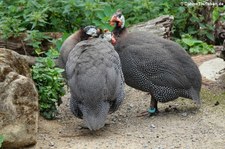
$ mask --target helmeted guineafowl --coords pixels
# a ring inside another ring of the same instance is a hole
[[[120,61],[119,56],[112,45],[108,41],[98,38],[94,38],[92,39],[79,42],[71,51],[69,54],[67,63],[66,64],[66,72],[70,89],[71,95],[70,104],[71,110],[74,115],[79,118],[83,118],[87,126],[91,130],[95,130],[99,129],[104,126],[107,114],[111,113],[117,110],[124,98],[124,80]]]
[[[137,89],[147,92],[151,93],[151,99],[149,113],[154,113],[158,112],[157,102],[167,102],[175,99],[179,97],[183,97],[191,99],[195,101],[200,104],[201,77],[201,75],[198,68],[186,51],[180,46],[176,43],[172,41],[164,39],[155,35],[145,32],[133,32],[129,33],[124,26],[124,17],[121,12],[122,11],[117,11],[112,17],[110,23],[112,25],[116,24],[113,32],[116,37],[117,42],[115,46],[115,49],[118,53],[120,57],[125,80],[126,84]]]

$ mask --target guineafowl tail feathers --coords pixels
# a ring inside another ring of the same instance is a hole
[[[199,91],[197,91],[193,88],[192,87],[190,91],[191,93],[191,97],[198,107],[202,106],[201,105],[201,102],[200,95]]]
[[[97,130],[101,128],[105,125],[105,121],[108,113],[109,111],[110,106],[108,102],[103,102],[105,101],[101,102],[100,103],[97,108],[96,106],[94,111],[93,107],[86,107],[86,108],[83,112],[83,118],[85,122],[87,127],[91,130],[93,131]]]

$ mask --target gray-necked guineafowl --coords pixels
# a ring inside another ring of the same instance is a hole
[[[124,80],[120,61],[119,56],[112,45],[108,41],[98,38],[94,38],[92,39],[79,42],[71,51],[69,54],[67,63],[66,64],[66,72],[70,89],[71,95],[70,104],[71,110],[74,115],[79,118],[83,118],[87,126],[91,130],[95,130],[99,129],[104,126],[107,114],[111,113],[117,110],[122,101],[124,97]]]
[[[118,53],[122,64],[122,68],[126,84],[137,89],[147,92],[151,93],[151,98],[150,109],[147,111],[150,113],[154,113],[158,111],[157,102],[167,102],[175,99],[179,97],[183,97],[191,99],[195,101],[200,104],[201,77],[201,75],[198,68],[186,51],[182,48],[177,43],[161,38],[149,33],[145,32],[133,32],[129,33],[124,26],[124,18],[121,11],[117,11],[112,17],[110,23],[112,25],[116,24],[113,32],[117,39],[117,44],[115,45],[115,49]]]

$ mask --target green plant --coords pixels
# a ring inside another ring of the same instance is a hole
[[[221,21],[225,21],[225,16],[224,15],[220,15],[220,14],[225,13],[225,5],[222,7],[215,7],[212,14],[213,21],[214,23],[219,20]]]
[[[39,103],[40,113],[44,118],[49,119],[54,119],[56,116],[58,111],[57,110],[57,106],[58,106],[62,103],[61,98],[65,93],[63,79],[61,73],[65,70],[58,68],[56,68],[55,65],[54,59],[59,56],[58,55],[58,51],[54,49],[50,49],[46,54],[47,57],[43,58],[39,58],[37,62],[32,68],[32,77],[36,85],[39,95]]]
[[[0,135],[0,149],[2,146],[3,141],[4,143],[4,136],[2,135]]]
[[[32,31],[27,31],[27,37],[23,40],[29,43],[27,44],[31,46],[35,49],[39,49],[42,47],[40,47],[42,42],[41,41],[45,39],[45,40],[49,40],[50,38],[50,37],[41,32],[37,30],[30,30]]]
[[[109,25],[109,21],[111,18],[110,19],[111,15],[117,10],[114,9],[110,6],[106,6],[105,8],[97,11],[96,14],[96,20],[95,18],[92,22],[94,23],[94,25],[99,27],[103,29],[107,29],[112,30],[113,28],[113,27]]]
[[[31,30],[37,27],[38,26],[42,26],[42,27],[46,25],[47,24],[46,20],[47,20],[48,15],[44,13],[48,10],[48,7],[40,11],[35,11],[30,14],[28,14],[26,19],[24,20],[32,24]]]
[[[181,39],[177,39],[176,42],[178,43],[187,51],[191,54],[203,54],[214,53],[215,51],[213,46],[212,45],[208,45],[208,44],[200,40],[198,40],[194,38],[190,35],[189,34],[185,34],[184,36],[183,34]]]
[[[162,14],[167,15],[169,14],[174,16],[173,29],[173,35],[177,38],[181,38],[181,35],[185,34],[189,34],[196,38],[200,39],[208,43],[213,43],[214,41],[214,34],[213,36],[214,29],[213,25],[214,25],[212,20],[211,13],[218,7],[203,5],[205,6],[200,6],[200,4],[204,5],[204,0],[196,0],[192,2],[185,0],[180,1],[180,0],[167,1],[165,0],[153,0],[154,2],[154,6],[158,7],[158,14]]]
[[[21,20],[20,20],[16,17],[2,17],[0,21],[0,34],[2,34],[2,36],[5,40],[6,39],[13,36],[16,37],[20,35],[18,34],[22,32],[26,30],[24,29],[26,28],[22,27]]]

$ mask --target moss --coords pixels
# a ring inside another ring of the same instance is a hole
[[[214,106],[218,104],[219,102],[219,105],[225,107],[225,91],[216,91],[212,89],[209,89],[203,88],[201,92],[202,103],[205,104]]]

